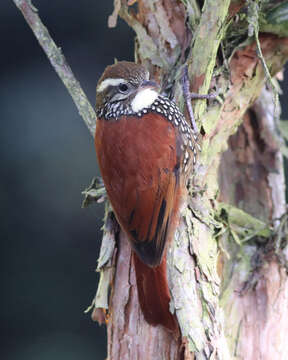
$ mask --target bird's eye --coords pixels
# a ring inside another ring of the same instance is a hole
[[[118,89],[121,91],[119,92],[126,93],[128,90],[128,85],[124,83],[120,83],[118,87]]]

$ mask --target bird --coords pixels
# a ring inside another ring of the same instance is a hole
[[[107,66],[97,84],[96,91],[96,110],[97,120],[95,138],[95,147],[101,175],[103,179],[107,194],[118,222],[128,238],[132,248],[139,302],[145,319],[151,325],[161,325],[173,332],[178,326],[174,315],[168,310],[171,299],[166,274],[166,257],[167,245],[174,235],[179,219],[181,207],[187,195],[186,186],[188,176],[195,164],[199,147],[197,135],[175,103],[167,97],[161,95],[159,85],[149,78],[149,72],[143,65],[126,61],[120,61],[112,65]]]

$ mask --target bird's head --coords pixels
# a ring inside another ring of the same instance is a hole
[[[125,106],[131,106],[132,111],[136,113],[144,108],[149,107],[155,100],[158,96],[158,85],[154,82],[149,80],[149,72],[141,65],[132,62],[122,61],[115,64],[108,66],[100,78],[97,85],[96,92],[96,107],[97,111],[105,107],[119,102]]]

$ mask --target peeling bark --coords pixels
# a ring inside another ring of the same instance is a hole
[[[168,359],[175,360],[180,358],[181,348],[179,344],[178,336],[169,332],[161,326],[152,326],[147,323],[144,318],[139,305],[134,267],[132,261],[131,248],[125,235],[121,231],[119,240],[117,261],[113,292],[111,296],[110,313],[108,324],[108,360],[121,359]]]

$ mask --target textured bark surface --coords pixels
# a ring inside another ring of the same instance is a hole
[[[285,185],[283,169],[283,159],[279,149],[280,138],[278,138],[277,131],[273,118],[273,104],[271,92],[264,88],[259,98],[250,110],[245,114],[243,123],[236,134],[229,139],[229,148],[222,156],[219,172],[220,178],[221,200],[232,204],[241,208],[260,219],[271,222],[284,214],[286,210],[285,203]],[[259,262],[257,272],[251,280],[253,288],[241,295],[234,290],[243,288],[243,280],[247,281],[247,269],[238,259],[233,259],[233,270],[232,263],[228,265],[230,276],[229,283],[223,293],[223,301],[226,317],[226,335],[234,339],[237,332],[238,342],[231,342],[231,351],[235,357],[246,359],[288,359],[288,349],[285,339],[288,329],[287,313],[288,305],[288,285],[287,276],[284,268],[280,268],[272,252],[263,253],[261,246],[248,246],[244,249],[237,249],[241,252],[248,252]]]
[[[132,261],[131,248],[125,235],[120,232],[117,262],[114,284],[110,307],[111,311],[108,326],[108,359],[178,359],[180,350],[178,345],[177,336],[167,331],[162,326],[150,326],[144,319],[139,305],[134,267]]]

